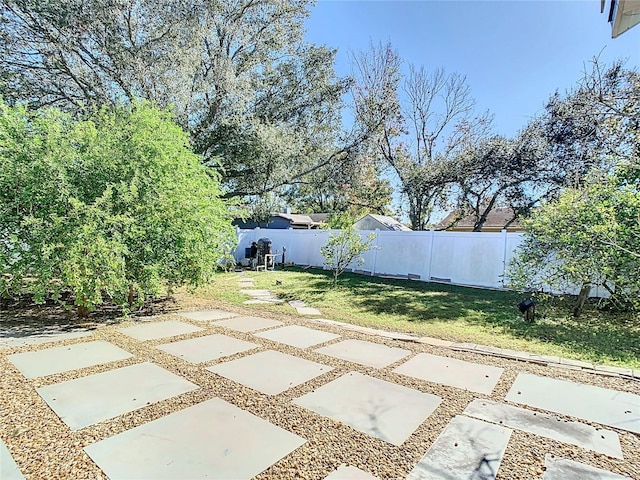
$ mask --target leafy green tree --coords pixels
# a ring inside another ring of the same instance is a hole
[[[345,228],[338,233],[329,232],[329,239],[325,245],[321,248],[321,252],[325,259],[325,265],[329,267],[333,272],[333,285],[335,289],[339,277],[350,264],[363,265],[364,259],[361,255],[370,250],[375,239],[375,233],[370,233],[363,239],[360,233],[351,226]]]
[[[512,218],[508,219],[505,228],[518,217],[525,216],[542,201],[553,198],[558,194],[562,186],[563,176],[560,172],[563,168],[550,153],[549,145],[537,121],[533,121],[514,138],[507,138],[496,135],[465,147],[450,165],[454,172],[452,194],[459,213],[458,220],[470,214],[474,220],[473,231],[481,231],[491,211],[497,207],[509,207],[513,212]]]
[[[236,1],[126,0],[115,2],[111,0],[3,0],[0,4],[0,93],[10,105],[21,100],[34,107],[54,105],[73,113],[86,112],[105,104],[118,105],[144,99],[172,110],[178,123],[190,133],[194,150],[202,155],[208,166],[220,175],[224,197],[250,197],[271,192],[281,194],[283,187],[305,180],[314,172],[330,164],[340,168],[359,159],[360,146],[377,133],[387,114],[385,101],[373,97],[386,94],[382,89],[361,89],[352,97],[353,129],[341,129],[343,98],[353,84],[351,79],[337,77],[333,68],[336,51],[303,42],[304,23],[313,2],[306,0],[240,0]]]
[[[171,120],[171,115],[145,104],[135,104],[131,107],[99,110],[90,120],[76,121],[54,109],[31,111],[22,106],[12,107],[0,103],[0,239],[0,262],[4,269],[0,284],[3,295],[33,294],[36,301],[52,298],[67,304],[68,293],[82,315],[109,299],[124,307],[161,293],[162,289],[183,285],[198,285],[209,280],[219,264],[232,249],[235,241],[227,208],[221,200],[218,182],[207,173],[198,156],[190,151],[188,135]]]
[[[634,167],[621,167],[611,174],[591,174],[580,188],[566,190],[557,201],[550,202],[535,211],[526,223],[527,231],[519,253],[510,266],[511,285],[518,289],[551,290],[565,292],[577,287],[581,289],[573,315],[579,315],[592,287],[600,286],[609,291],[611,304],[617,308],[640,309],[639,295],[640,291],[640,176]]]

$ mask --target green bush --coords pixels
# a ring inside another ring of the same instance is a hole
[[[0,284],[3,297],[29,293],[39,302],[52,299],[65,302],[65,294],[70,294],[81,312],[85,313],[108,299],[125,308],[148,297],[160,294],[164,288],[185,285],[197,286],[207,281],[232,249],[235,241],[228,209],[219,197],[219,182],[206,173],[198,156],[190,151],[188,135],[172,122],[169,114],[144,103],[127,108],[101,110],[87,120],[75,120],[53,108],[31,112],[21,105],[13,108],[0,103]]]

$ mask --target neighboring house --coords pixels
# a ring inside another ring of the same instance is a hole
[[[615,38],[640,23],[640,0],[611,0],[609,3],[609,9],[607,10],[608,20],[612,27],[612,38]],[[601,13],[604,13],[606,0],[601,0]]]
[[[372,214],[369,214],[354,223],[354,228],[358,230],[374,230],[378,229],[384,231],[412,231],[411,229],[392,217]]]
[[[265,228],[270,229],[317,229],[326,219],[329,214],[298,214],[276,213],[266,222],[257,222],[252,220],[246,221],[239,219],[233,220],[233,225],[243,229]]]
[[[513,218],[513,209],[506,207],[496,207],[490,211],[484,224],[481,230],[483,232],[499,232],[505,229],[510,232],[516,232],[525,231],[518,218],[505,227]],[[475,216],[469,214],[456,222],[455,221],[458,216],[458,212],[452,212],[435,227],[436,230],[465,231],[472,232],[475,222]]]

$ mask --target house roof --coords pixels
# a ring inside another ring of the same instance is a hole
[[[509,207],[496,207],[490,211],[484,224],[483,229],[505,228],[505,225],[512,219],[514,214],[512,209]],[[441,222],[436,225],[436,229],[446,229],[451,228],[452,224],[459,214],[457,211],[453,211],[446,216]],[[456,223],[453,227],[463,229],[472,229],[475,223],[475,215],[466,215],[461,220]],[[517,219],[508,226],[511,228],[523,228],[521,223]]]
[[[314,226],[318,225],[318,222],[314,222],[310,216],[302,214],[297,214],[277,213],[272,216],[283,218],[291,222],[292,225],[297,225]]]
[[[404,225],[397,220],[392,217],[388,216],[379,215],[373,214],[367,214],[355,223],[360,222],[366,218],[369,217],[381,224],[389,230],[396,231],[412,231],[410,228]]]

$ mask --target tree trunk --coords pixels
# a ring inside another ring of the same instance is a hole
[[[134,288],[133,284],[131,284],[129,285],[128,298],[128,304],[130,308],[133,304],[134,300]]]
[[[89,314],[89,308],[83,305],[78,305],[77,312],[79,318],[87,318]]]
[[[577,299],[576,304],[573,311],[573,316],[577,318],[582,312],[585,303],[588,298],[591,288],[591,283],[584,283],[581,289]]]

